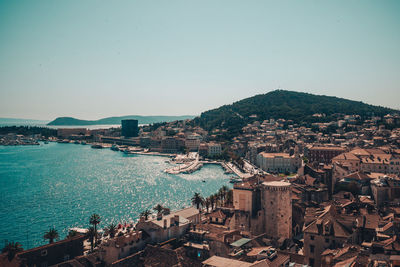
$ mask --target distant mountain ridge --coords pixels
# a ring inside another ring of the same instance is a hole
[[[229,105],[225,105],[215,109],[204,112],[198,117],[194,119],[195,124],[209,130],[217,128],[224,128],[234,133],[240,131],[242,127],[248,123],[256,120],[261,121],[272,118],[277,119],[282,118],[287,120],[291,120],[295,123],[327,122],[332,120],[335,114],[339,113],[348,115],[355,114],[362,116],[368,116],[373,115],[380,116],[399,111],[394,109],[366,104],[362,102],[335,97],[283,90],[276,90],[265,94],[258,95],[241,100]],[[317,114],[325,114],[325,117],[316,117],[312,115]]]
[[[149,116],[131,115],[127,115],[129,116],[111,117],[104,118],[97,120],[84,120],[78,119],[71,117],[59,117],[52,121],[46,125],[59,125],[57,126],[63,125],[67,126],[98,125],[108,125],[121,124],[121,120],[128,119],[137,119],[139,124],[147,124],[163,122],[169,122],[177,120],[193,119],[195,116],[188,115],[178,116]]]
[[[39,126],[37,125],[43,126],[45,125],[50,121],[46,120],[29,119],[13,118],[0,118],[0,127],[5,126],[23,125],[30,126]]]

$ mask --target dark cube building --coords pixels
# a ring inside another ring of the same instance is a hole
[[[121,135],[125,137],[137,137],[138,135],[138,120],[131,119],[121,120],[122,130],[122,131]]]

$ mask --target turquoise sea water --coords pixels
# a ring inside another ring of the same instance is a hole
[[[159,203],[174,210],[190,205],[190,200],[194,192],[200,192],[204,197],[214,193],[223,185],[229,185],[228,180],[229,176],[225,174],[220,166],[206,165],[200,170],[191,174],[172,175],[162,172],[171,164],[164,162],[169,158],[153,156],[126,155],[120,152],[115,152],[108,149],[93,149],[87,145],[50,143],[37,146],[0,146],[0,248],[5,240],[20,242],[25,249],[46,244],[43,235],[50,227],[54,227],[58,230],[61,239],[65,237],[70,227],[88,227],[89,216],[93,213],[97,213],[103,218],[100,227],[104,227],[113,222],[133,222],[138,218],[138,214],[146,208],[150,209]]]

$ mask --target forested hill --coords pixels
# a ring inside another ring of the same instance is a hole
[[[366,104],[361,102],[348,100],[342,98],[290,91],[282,90],[276,90],[265,94],[258,95],[238,101],[230,105],[225,105],[215,109],[203,112],[200,117],[195,118],[195,123],[208,130],[218,128],[223,128],[234,132],[238,131],[249,122],[256,120],[261,121],[272,118],[276,119],[281,118],[288,120],[292,120],[296,123],[308,123],[320,121],[330,121],[335,118],[335,114],[357,114],[363,117],[374,115],[380,116],[397,111],[389,108]],[[315,114],[325,114],[325,117],[319,118],[312,115]]]

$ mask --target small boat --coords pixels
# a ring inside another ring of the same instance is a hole
[[[115,151],[119,151],[120,149],[118,145],[114,144],[111,146],[111,150]]]
[[[73,144],[79,144],[81,143],[77,140],[73,142],[75,143]]]
[[[86,145],[86,142],[85,141],[81,141],[81,145]]]
[[[49,142],[48,141],[44,141],[44,144],[48,144]]]
[[[101,144],[95,143],[90,147],[97,149],[102,149],[103,147]]]
[[[237,183],[242,182],[242,179],[234,177],[231,177],[229,182],[232,183]]]
[[[207,181],[203,180],[201,181],[204,183]]]

